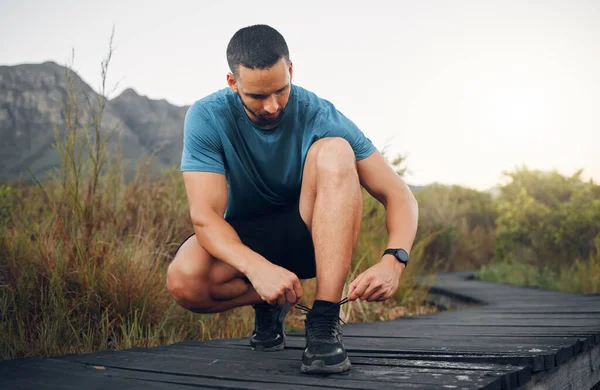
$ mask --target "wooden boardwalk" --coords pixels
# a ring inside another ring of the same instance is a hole
[[[0,362],[0,389],[187,389],[191,387],[212,388],[271,389],[345,388],[350,389],[502,389],[528,388],[587,389],[600,380],[600,295],[587,296],[475,281],[469,273],[440,274],[432,290],[436,294],[458,298],[471,303],[460,308],[423,316],[403,317],[393,321],[343,325],[344,339],[352,364],[351,370],[345,373],[326,376],[307,375],[300,372],[300,360],[305,341],[302,332],[289,334],[286,350],[276,352],[256,352],[249,349],[247,339],[232,339],[203,342],[189,341],[166,346],[63,356],[50,358],[29,358]]]

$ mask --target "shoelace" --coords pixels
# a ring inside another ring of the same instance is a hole
[[[316,313],[317,314],[323,314],[332,309],[335,308],[339,307],[344,304],[348,302],[348,298],[347,297],[326,309],[320,312]],[[296,304],[295,307],[308,313],[312,312],[312,309],[300,304]],[[338,315],[334,316],[345,325],[347,324],[338,316]]]

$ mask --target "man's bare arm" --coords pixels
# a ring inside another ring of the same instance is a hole
[[[183,175],[190,209],[190,213],[197,239],[200,245],[214,257],[232,266],[247,276],[258,294],[267,302],[283,304],[286,300],[293,305],[303,296],[303,289],[297,276],[293,273],[282,267],[275,265],[258,253],[243,244],[235,230],[223,217],[227,203],[228,190],[225,176],[219,173],[203,172],[184,172]]]
[[[227,204],[228,189],[225,175],[211,172],[183,172],[183,176],[187,194],[191,218],[198,243],[214,257],[232,266],[241,272],[247,275],[253,266],[269,261],[242,243],[237,233],[223,217]]]
[[[379,151],[375,151],[371,156],[358,162],[357,168],[361,184],[365,187],[367,191],[383,204],[386,210],[386,218],[388,234],[388,248],[403,248],[409,253],[415,239],[418,221],[418,204],[408,185],[402,179],[387,163]],[[384,255],[381,260],[360,274],[350,283],[348,297],[350,301],[361,299],[369,302],[386,300],[392,297],[397,291],[400,277],[405,266],[399,262],[391,255]]]
[[[379,151],[375,151],[372,155],[365,159],[357,162],[357,168],[361,183],[370,194],[383,204],[386,210],[386,225],[388,232],[388,248],[403,248],[409,253],[411,249],[416,235],[418,220],[418,204],[410,188],[385,160]],[[397,260],[391,258],[394,262],[398,263]]]

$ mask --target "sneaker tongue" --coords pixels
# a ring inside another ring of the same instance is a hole
[[[332,302],[321,300],[315,300],[312,308],[310,313],[321,313],[335,316],[339,316],[340,308],[339,304]]]
[[[336,309],[332,309],[332,310],[321,312],[312,310],[306,314],[307,319],[309,319],[319,321],[330,321],[337,320],[339,317],[338,312],[339,314],[339,309],[336,313]]]
[[[335,339],[335,331],[339,323],[339,317],[336,315],[331,315],[327,313],[315,313],[311,312],[307,314],[307,329],[311,336],[321,339],[331,340]]]
[[[255,310],[255,320],[257,327],[257,331],[270,331],[276,328],[279,317],[282,307],[278,305],[270,305],[265,303],[263,304],[258,304],[254,306]]]

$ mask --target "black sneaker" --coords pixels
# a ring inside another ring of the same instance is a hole
[[[336,313],[327,313],[326,309],[324,312],[317,313],[313,311],[309,311],[305,323],[306,347],[303,353],[302,360],[301,371],[304,373],[327,374],[344,372],[350,369],[351,364],[344,346],[342,338],[342,332],[340,324],[341,319]],[[341,302],[335,306],[340,306]]]
[[[252,350],[269,351],[275,351],[285,349],[286,336],[283,328],[285,317],[292,307],[286,302],[283,306],[277,305],[270,305],[266,302],[253,305],[255,311],[255,328],[250,337],[250,345]]]

